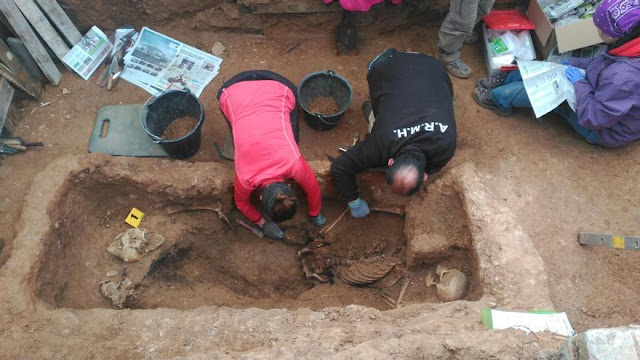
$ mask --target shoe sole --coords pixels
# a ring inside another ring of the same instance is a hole
[[[448,72],[455,77],[463,79],[466,79],[470,77],[471,75],[471,73],[467,74],[459,74],[448,69],[448,66],[447,68]]]
[[[505,117],[511,116],[511,112],[508,112],[500,109],[495,106],[489,105],[480,101],[480,100],[475,92],[474,91],[473,96],[473,97],[477,104],[484,108],[488,109],[493,111],[500,116]]]

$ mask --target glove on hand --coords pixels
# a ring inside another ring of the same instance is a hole
[[[570,66],[565,69],[565,75],[569,81],[573,84],[577,83],[576,82],[585,78],[578,68],[571,66]]]
[[[561,64],[566,65],[570,64],[569,63],[569,60],[567,59],[564,60],[563,61],[562,59]]]
[[[362,200],[361,198],[357,198],[357,199],[348,203],[348,205],[350,209],[351,215],[356,218],[360,218],[365,217],[370,213],[370,210],[368,205],[366,201]]]
[[[326,218],[321,214],[316,215],[318,216],[312,217],[310,219],[311,222],[314,226],[319,227],[324,226],[326,222]]]
[[[283,239],[284,234],[282,230],[279,228],[277,224],[271,221],[267,221],[261,226],[263,231],[266,236],[272,239],[279,240]]]

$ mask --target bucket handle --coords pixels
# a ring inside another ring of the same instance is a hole
[[[174,89],[165,90],[148,98],[143,105],[140,112],[140,119],[139,119],[141,126],[144,130],[150,137],[153,143],[158,144],[164,139],[155,135],[151,133],[149,129],[148,129],[144,120],[145,109],[152,105],[155,100],[160,97],[169,92],[181,91],[186,93],[191,91],[186,87],[178,91]]]
[[[335,125],[339,120],[335,122],[329,122],[325,120],[321,113],[315,113],[313,115],[325,124],[328,125]]]

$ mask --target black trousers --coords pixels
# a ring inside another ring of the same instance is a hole
[[[298,88],[286,78],[276,73],[266,70],[251,70],[249,71],[242,72],[234,76],[223,84],[217,93],[217,99],[219,100],[221,95],[224,90],[234,84],[244,81],[251,81],[270,80],[277,81],[288,87],[293,93],[296,100],[296,104],[294,108],[290,113],[290,120],[294,136],[296,143],[299,143],[298,111],[299,103],[297,89]],[[230,123],[225,115],[225,119],[230,129],[231,129]]]

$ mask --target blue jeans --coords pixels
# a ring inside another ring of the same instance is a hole
[[[505,80],[505,84],[491,90],[493,100],[500,109],[509,112],[514,108],[532,108],[523,83],[521,75],[519,71],[510,71]],[[595,131],[587,128],[579,124],[577,115],[565,102],[552,111],[552,112],[560,116],[572,126],[575,131],[590,143],[602,145]]]

